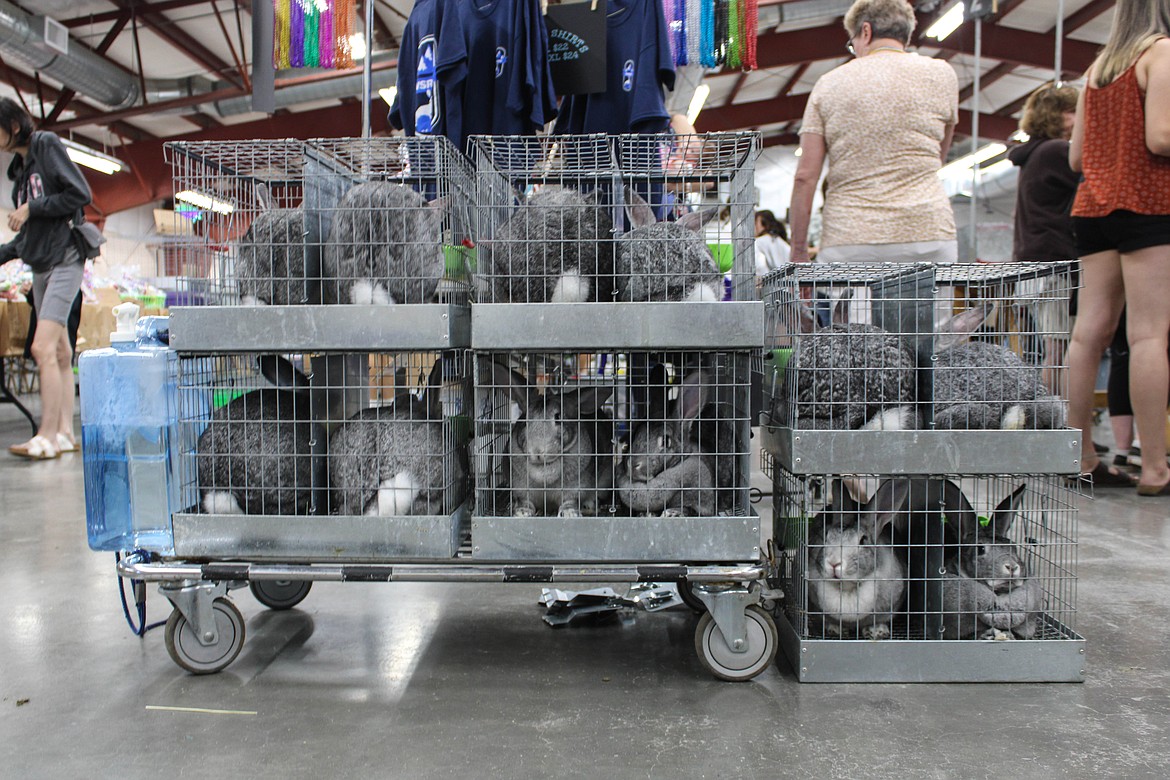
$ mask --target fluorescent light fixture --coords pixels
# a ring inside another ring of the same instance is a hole
[[[349,38],[352,56],[355,61],[365,59],[367,52],[367,48],[365,39],[362,33],[354,33]]]
[[[230,204],[216,200],[204,194],[191,190],[186,190],[175,194],[174,198],[179,201],[182,201],[190,204],[205,211],[211,211],[225,215],[230,214],[234,211],[234,207]]]
[[[696,88],[689,105],[686,115],[689,122],[693,125],[702,109],[710,92],[710,86],[706,84],[699,84]]]
[[[378,90],[379,97],[381,97],[388,106],[392,106],[397,93],[397,88],[393,86],[385,88]]]
[[[109,175],[119,172],[127,167],[125,163],[116,158],[65,138],[61,140],[66,149],[68,157],[75,163]]]
[[[972,153],[956,159],[941,168],[938,175],[943,178],[964,174],[975,166],[1006,151],[1006,146],[1001,143],[994,143],[984,146]]]
[[[924,36],[941,41],[955,31],[964,22],[964,3],[960,1],[954,4],[925,31]]]

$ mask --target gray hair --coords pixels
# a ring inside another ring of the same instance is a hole
[[[863,23],[868,22],[871,26],[873,38],[891,38],[908,45],[917,23],[911,4],[906,0],[856,0],[844,17],[844,26],[851,39],[860,34]]]

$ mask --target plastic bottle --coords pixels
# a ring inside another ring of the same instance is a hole
[[[178,507],[178,463],[177,356],[159,338],[164,331],[157,322],[134,333],[139,307],[131,302],[114,307],[118,330],[111,334],[111,347],[84,352],[79,358],[80,402],[88,542],[91,549],[106,551],[145,550],[165,555],[174,553],[171,513]]]

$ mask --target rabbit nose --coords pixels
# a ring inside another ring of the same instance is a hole
[[[1011,562],[1004,565],[1009,575],[1014,578],[1018,575],[1020,568],[1018,563]]]
[[[842,564],[839,562],[830,562],[831,572],[833,579],[840,579],[842,574]]]

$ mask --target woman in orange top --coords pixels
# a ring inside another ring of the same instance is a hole
[[[1137,488],[1141,496],[1170,496],[1170,471],[1166,458],[1165,426],[1168,379],[1167,342],[1170,331],[1170,38],[1170,0],[1118,0],[1109,41],[1087,73],[1087,86],[1080,98],[1070,150],[1070,167],[1084,174],[1072,211],[1083,275],[1076,322],[1070,347],[1070,422],[1082,429],[1082,470],[1101,483],[1115,482],[1121,476],[1100,462],[1090,440],[1093,384],[1101,356],[1115,328],[1123,305],[1128,308],[1127,335],[1130,347],[1130,390],[1136,425],[1143,446],[1142,469]]]

